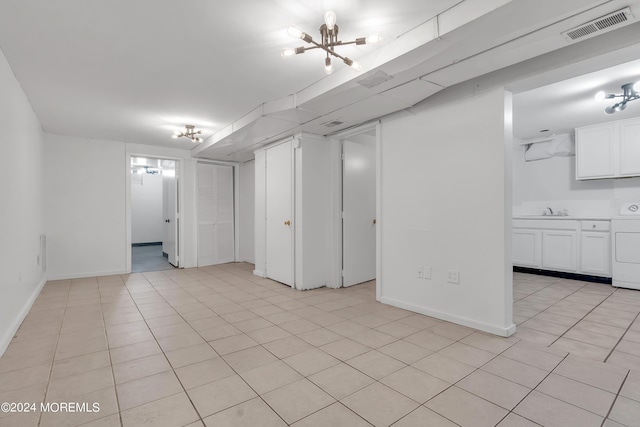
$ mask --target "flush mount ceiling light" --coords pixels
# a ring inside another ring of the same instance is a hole
[[[606,99],[622,98],[622,100],[611,106],[605,107],[605,114],[613,114],[616,112],[625,110],[628,102],[639,99],[640,97],[640,81],[634,83],[628,83],[621,86],[624,93],[619,95],[603,92],[605,91],[600,91],[594,96],[595,101],[600,102]]]
[[[197,137],[203,132],[200,130],[195,130],[195,125],[185,125],[185,130],[181,131],[177,130],[171,137],[175,139],[182,137],[190,138],[192,142],[199,143],[203,142],[203,138]]]
[[[281,55],[284,59],[306,51],[319,48],[326,52],[325,65],[325,72],[330,75],[333,70],[331,59],[332,56],[340,59],[354,70],[358,71],[362,68],[359,63],[347,57],[341,55],[335,52],[335,47],[344,45],[353,44],[359,45],[376,43],[383,39],[378,35],[373,35],[366,37],[357,38],[353,41],[345,42],[338,40],[338,33],[339,29],[336,23],[336,14],[332,11],[327,11],[324,16],[325,22],[320,28],[321,42],[319,43],[313,40],[311,36],[295,27],[289,27],[288,34],[295,38],[299,38],[308,43],[314,45],[309,47],[288,48],[283,50]]]

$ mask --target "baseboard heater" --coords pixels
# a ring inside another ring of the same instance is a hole
[[[531,268],[514,266],[512,271],[516,272],[555,277],[574,280],[605,284],[612,284],[612,278],[579,274],[575,273],[563,272]]]

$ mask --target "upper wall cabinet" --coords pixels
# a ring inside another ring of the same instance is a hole
[[[576,179],[580,180],[640,176],[640,117],[629,119],[589,126],[576,129]]]

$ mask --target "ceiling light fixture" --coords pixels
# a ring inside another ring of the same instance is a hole
[[[182,137],[190,138],[192,142],[199,143],[203,142],[203,138],[197,137],[203,132],[200,130],[195,130],[195,125],[185,125],[185,130],[181,131],[177,130],[171,137],[175,139]]]
[[[376,34],[366,37],[361,37],[349,42],[345,42],[338,40],[338,33],[339,29],[336,23],[336,14],[332,11],[327,11],[324,16],[325,22],[320,28],[321,42],[319,43],[313,40],[311,36],[295,27],[289,27],[288,34],[293,37],[302,39],[304,41],[313,45],[309,47],[288,48],[283,50],[281,55],[284,59],[310,50],[319,48],[326,52],[325,65],[325,70],[326,74],[331,74],[333,70],[331,59],[332,56],[339,58],[346,64],[356,71],[360,71],[362,67],[359,63],[345,56],[343,56],[335,52],[335,47],[344,45],[353,44],[360,45],[377,43],[382,40],[381,36]]]
[[[596,102],[600,102],[606,99],[622,98],[622,100],[611,106],[605,107],[605,114],[613,114],[617,112],[625,110],[629,101],[640,99],[640,81],[634,83],[628,83],[621,86],[623,94],[618,95],[601,91],[595,94],[594,98]]]

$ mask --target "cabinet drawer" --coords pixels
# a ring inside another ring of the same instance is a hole
[[[586,231],[609,231],[610,229],[610,221],[582,221],[581,224],[581,230]]]

